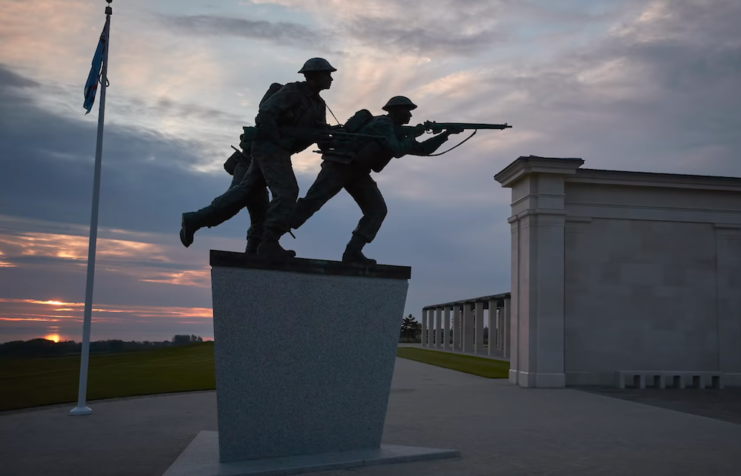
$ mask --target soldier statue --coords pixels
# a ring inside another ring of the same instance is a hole
[[[420,143],[415,138],[425,132],[424,125],[417,126],[405,133],[402,126],[409,123],[416,105],[406,97],[394,96],[381,108],[389,114],[372,117],[368,111],[362,110],[349,120],[346,126],[365,113],[367,117],[358,131],[363,134],[382,137],[374,139],[359,137],[349,149],[335,156],[330,152],[324,153],[320,172],[304,198],[298,200],[290,220],[291,228],[297,229],[343,188],[350,194],[360,208],[363,214],[342,256],[342,261],[367,265],[377,263],[372,259],[365,257],[362,250],[365,245],[373,241],[387,213],[385,201],[376,183],[370,176],[370,171],[380,172],[392,157],[399,158],[407,154],[422,156],[433,154],[447,139],[449,135],[461,132],[462,128],[452,125],[437,135]]]
[[[292,128],[299,130],[327,130],[326,105],[318,93],[330,88],[333,80],[331,73],[337,71],[324,58],[312,58],[307,61],[299,72],[305,76],[305,81],[289,83],[279,89],[261,103],[256,120],[255,137],[246,137],[243,143],[251,141],[251,162],[240,182],[215,199],[210,205],[197,211],[183,214],[180,235],[181,241],[187,248],[193,241],[195,232],[201,228],[216,226],[233,217],[245,206],[257,210],[265,195],[265,185],[269,188],[272,198],[261,222],[258,211],[255,217],[251,212],[251,231],[248,235],[247,251],[256,250],[257,254],[272,258],[284,258],[296,256],[294,251],[282,249],[279,238],[289,230],[289,220],[298,196],[299,189],[292,167],[291,156],[304,150],[317,141],[315,137],[304,137],[284,132]]]

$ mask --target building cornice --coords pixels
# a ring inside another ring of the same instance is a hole
[[[571,175],[575,174],[577,169],[584,163],[584,160],[577,158],[549,158],[530,155],[531,156],[521,156],[493,177],[504,187],[510,187],[516,182],[526,175],[537,173],[548,174]]]

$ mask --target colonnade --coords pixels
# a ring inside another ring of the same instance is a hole
[[[509,357],[510,349],[510,326],[511,318],[510,293],[500,294],[434,305],[425,306],[422,311],[422,347],[439,349],[449,351],[474,354],[480,354]],[[485,309],[488,310],[488,344],[484,346]]]

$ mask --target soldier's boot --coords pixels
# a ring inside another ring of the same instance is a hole
[[[349,263],[355,263],[367,265],[372,265],[376,264],[376,260],[365,257],[362,252],[362,249],[367,242],[362,238],[355,234],[354,233],[350,241],[347,245],[342,257],[342,262]]]
[[[246,254],[250,254],[254,255],[258,253],[258,248],[261,242],[261,239],[252,237],[248,237],[247,239],[247,243],[245,251]]]
[[[280,237],[286,232],[280,232],[276,230],[266,228],[261,241],[257,249],[257,254],[269,258],[275,258],[279,259],[292,258],[296,256],[295,251],[283,249],[279,242]]]
[[[184,246],[188,247],[194,242],[194,233],[201,228],[215,226],[218,222],[215,211],[212,205],[210,205],[194,212],[187,212],[182,214],[180,236],[181,241]]]

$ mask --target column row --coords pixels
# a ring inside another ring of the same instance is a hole
[[[423,309],[421,322],[422,334],[421,338],[423,347],[457,351],[467,353],[509,356],[510,328],[510,298],[502,300],[493,300],[488,302],[489,308],[488,339],[487,349],[484,345],[484,302],[470,303],[466,304]]]

